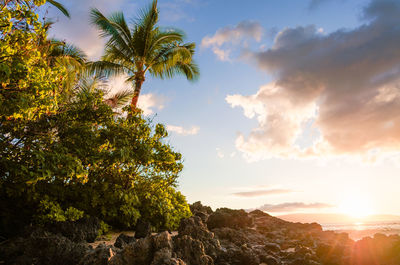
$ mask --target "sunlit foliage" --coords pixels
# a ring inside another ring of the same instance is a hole
[[[39,20],[35,10],[44,0],[4,6],[0,16],[0,199],[0,233],[4,235],[31,223],[39,224],[64,221],[74,221],[86,216],[94,216],[111,225],[122,228],[133,227],[139,218],[150,221],[156,229],[166,228],[175,229],[180,219],[189,215],[190,211],[183,195],[176,190],[178,175],[183,168],[181,154],[175,151],[165,140],[168,135],[163,125],[144,119],[139,111],[131,112],[130,108],[125,107],[125,115],[116,116],[102,90],[96,86],[85,90],[84,85],[90,84],[90,76],[76,75],[65,84],[66,79],[70,73],[69,62],[85,62],[67,54],[56,52],[61,44],[55,42],[56,47],[48,48],[54,43],[47,41],[46,28]]]

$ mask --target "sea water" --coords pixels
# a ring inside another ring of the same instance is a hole
[[[343,232],[348,233],[350,238],[354,240],[359,240],[365,237],[373,237],[377,233],[386,234],[384,235],[400,234],[400,222],[358,222],[356,223],[333,223],[321,224],[324,231],[328,231]]]

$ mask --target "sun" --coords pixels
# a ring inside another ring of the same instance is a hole
[[[372,214],[373,212],[372,208],[368,200],[360,195],[353,194],[348,196],[341,203],[339,208],[341,213],[345,214],[349,216],[357,219],[361,219],[366,217]]]

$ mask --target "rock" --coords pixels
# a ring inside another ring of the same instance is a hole
[[[175,265],[185,265],[185,262],[173,256],[173,243],[171,234],[167,231],[160,233],[153,236],[150,235],[144,238],[138,239],[140,240],[130,242],[129,244],[123,243],[123,247],[121,251],[113,257],[111,259],[109,263],[111,265],[124,265],[128,264],[137,265],[164,265],[168,264]]]
[[[149,237],[139,239],[133,244],[129,244],[125,245],[123,249],[116,255],[110,260],[109,265],[123,265],[127,264],[134,265],[144,265],[151,264],[153,257],[152,257],[154,252],[152,238],[151,236],[147,236]]]
[[[229,248],[219,256],[217,260],[217,264],[242,265],[242,264],[251,265],[256,265],[260,264],[260,260],[258,256],[252,249],[245,245],[244,245],[240,247],[233,247]]]
[[[19,265],[48,265],[58,264],[61,265],[75,265],[79,263],[82,258],[89,249],[87,245],[80,243],[76,243],[63,236],[50,233],[41,229],[35,229],[28,235],[23,238],[16,238],[3,242],[0,246],[0,261],[4,261],[4,264]]]
[[[118,248],[122,248],[127,244],[131,244],[135,242],[136,242],[136,240],[133,236],[129,236],[125,234],[121,233],[117,238],[114,244],[114,246]]]
[[[80,265],[107,265],[111,259],[112,259],[116,252],[114,248],[111,246],[106,246],[105,244],[101,244],[95,249],[93,249],[89,251],[88,252],[83,258],[79,264]]]
[[[174,242],[175,244],[174,250],[179,258],[185,261],[187,265],[212,265],[214,264],[213,260],[210,256],[206,255],[203,243],[199,240],[193,238],[185,234],[184,236],[176,238]]]
[[[190,205],[190,209],[192,213],[197,212],[203,212],[207,214],[211,214],[213,212],[211,208],[212,207],[207,206],[203,206],[200,201],[198,201]]]
[[[274,257],[275,256],[267,255],[262,255],[260,258],[260,260],[261,262],[266,264],[269,265],[277,265],[281,264],[280,260],[279,259]]]
[[[147,236],[151,235],[151,224],[148,222],[141,219],[139,219],[136,225],[135,230],[135,237],[136,239],[143,238],[147,237]]]
[[[167,248],[172,250],[173,246],[172,238],[170,233],[168,231],[164,231],[164,232],[158,234],[154,236],[153,235],[152,241],[153,239],[153,247],[158,250]]]
[[[275,252],[280,252],[281,250],[280,246],[278,244],[274,243],[268,243],[264,244],[264,249],[268,251]]]
[[[253,223],[253,219],[243,210],[234,210],[226,208],[220,208],[210,215],[207,222],[207,225],[209,229],[219,228],[223,227],[227,227],[237,229],[241,228],[250,227]]]
[[[209,231],[202,221],[200,217],[194,216],[182,220],[178,229],[178,237],[186,236],[190,236],[191,238],[199,240],[203,245],[205,249],[205,253],[210,256],[214,259],[216,258],[221,247],[219,240],[215,238],[214,233]]]
[[[203,206],[199,200],[198,202],[196,202],[191,205],[190,204],[190,209],[193,215],[196,216],[200,217],[204,223],[206,223],[210,214],[213,212],[211,208],[208,206]]]
[[[84,241],[93,243],[98,236],[101,226],[99,218],[89,217],[91,218],[83,218],[77,221],[58,222],[46,225],[44,229],[49,231],[55,234],[59,234],[70,239],[75,242],[82,242]]]

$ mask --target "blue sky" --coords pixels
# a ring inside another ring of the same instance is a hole
[[[180,179],[180,189],[191,203],[198,200],[213,207],[250,208],[260,207],[275,214],[291,212],[349,212],[345,206],[348,201],[359,202],[354,205],[370,213],[383,213],[400,214],[400,202],[397,195],[399,180],[400,121],[396,114],[400,105],[399,81],[400,57],[396,47],[400,47],[398,22],[400,9],[398,1],[382,0],[253,0],[249,1],[193,0],[159,0],[160,26],[180,28],[186,32],[188,40],[197,43],[196,59],[201,71],[201,78],[193,84],[180,77],[169,80],[155,80],[149,77],[144,84],[141,104],[154,120],[170,127],[170,143],[184,155],[185,167]],[[50,34],[74,43],[83,49],[94,59],[101,55],[103,41],[97,38],[97,30],[89,25],[89,7],[96,7],[106,14],[115,11],[123,11],[127,17],[134,17],[140,7],[147,5],[150,1],[61,0],[72,13],[70,20],[60,16],[54,8],[49,8],[49,16],[58,20]]]

